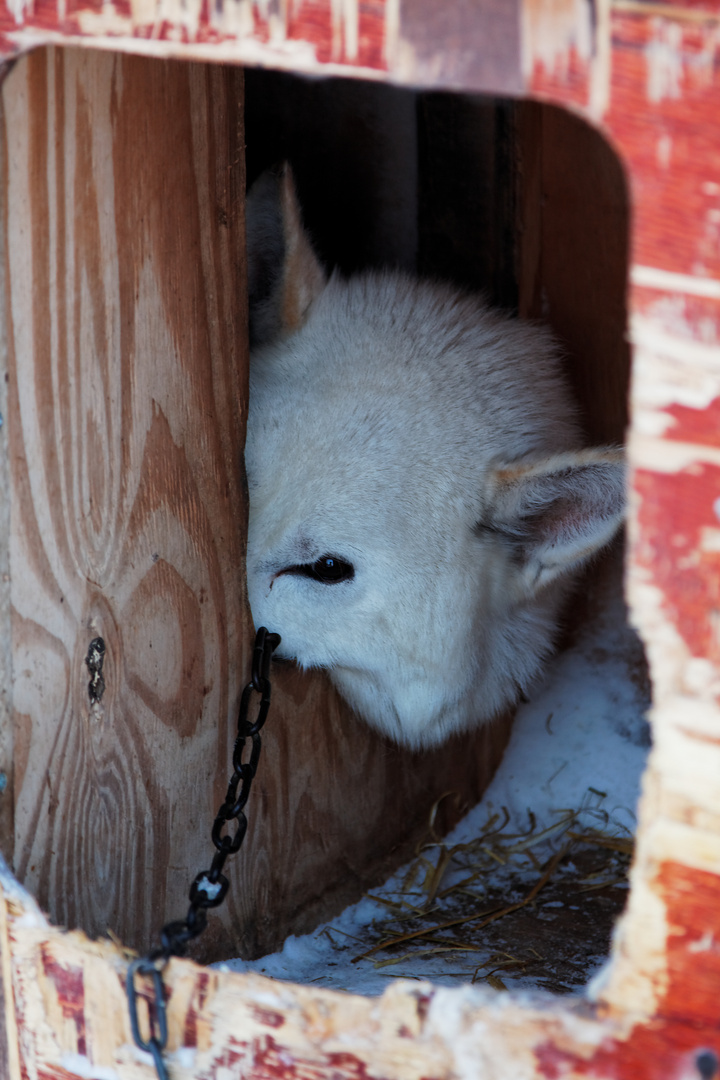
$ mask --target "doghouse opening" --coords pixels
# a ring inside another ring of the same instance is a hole
[[[246,496],[241,461],[246,402],[247,350],[243,216],[245,144],[249,183],[276,161],[290,160],[308,227],[325,263],[347,273],[370,266],[397,266],[484,292],[494,304],[549,323],[562,342],[590,444],[621,442],[626,424],[628,352],[624,337],[629,208],[620,164],[597,133],[568,113],[549,106],[249,71],[231,68],[50,48],[19,59],[2,85],[10,534],[6,637],[12,654],[12,772],[0,803],[3,853],[55,922],[147,950],[165,922],[185,914],[189,882],[211,861],[210,827],[226,791],[240,691],[248,676],[253,634],[243,584]],[[403,752],[358,723],[321,674],[278,665],[260,769],[248,806],[249,836],[230,868],[231,889],[193,954],[202,961],[268,955],[292,934],[312,933],[406,862],[425,858],[378,911],[458,900],[448,854],[438,844],[486,788],[511,735],[508,717],[428,753]],[[626,623],[621,597],[622,559],[618,549],[591,570],[567,619],[567,645],[533,702],[522,706],[506,767],[522,735],[579,742],[534,778],[538,792],[514,796],[521,819],[497,831],[512,790],[509,779],[479,834],[489,864],[505,864],[511,832],[531,839],[547,827],[543,814],[576,813],[563,832],[599,833],[567,859],[548,889],[576,873],[577,901],[550,893],[517,911],[547,929],[552,911],[566,915],[551,946],[495,940],[500,962],[467,964],[435,941],[410,975],[445,976],[426,961],[447,956],[448,978],[512,980],[515,960],[534,983],[569,990],[582,983],[601,957],[624,896],[621,860],[626,859],[646,738],[643,652]],[[526,897],[551,855],[526,842],[525,880],[468,884],[461,901],[494,906],[501,895]],[[635,762],[614,792],[580,736],[605,729],[618,756]],[[397,951],[356,964],[381,978],[407,973]],[[545,982],[529,959],[534,948],[546,970],[562,936],[568,965]],[[102,694],[90,663],[96,638],[103,638]],[[591,923],[600,925],[599,945],[577,965]],[[574,769],[580,778],[571,794],[556,785]],[[297,966],[282,973],[300,981],[306,973]],[[351,959],[375,945],[353,944]],[[420,882],[421,904],[406,895]]]
[[[483,293],[495,305],[551,326],[563,345],[567,374],[579,402],[588,445],[621,444],[626,427],[629,351],[625,336],[625,292],[629,229],[627,195],[622,169],[608,144],[589,125],[557,107],[459,94],[407,90],[343,80],[310,81],[266,70],[246,71],[246,133],[248,184],[276,162],[290,161],[306,225],[325,266],[347,275],[369,268],[396,267]],[[568,992],[580,988],[607,958],[613,922],[624,906],[640,775],[649,742],[649,684],[642,646],[628,623],[622,596],[622,548],[619,542],[589,569],[567,612],[559,655],[531,701],[520,705],[508,751],[486,796],[448,838],[433,818],[451,789],[434,804],[414,858],[361,902],[307,937],[290,941],[280,953],[237,967],[338,988],[378,994],[389,977],[427,978],[447,984],[467,981]]]

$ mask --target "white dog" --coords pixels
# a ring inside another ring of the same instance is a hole
[[[575,410],[561,375],[556,346],[546,330],[509,318],[455,288],[394,273],[367,273],[348,280],[325,275],[304,232],[289,170],[280,176],[264,173],[248,198],[248,248],[253,342],[246,455],[250,505],[247,564],[249,594],[254,621],[282,634],[279,654],[306,667],[323,667],[357,713],[384,734],[411,747],[426,747],[499,714],[529,687],[552,650],[559,610],[574,572],[614,536],[623,516],[623,455],[616,449],[580,449]]]

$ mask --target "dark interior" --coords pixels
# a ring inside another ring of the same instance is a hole
[[[588,444],[622,443],[626,426],[629,350],[625,338],[629,210],[622,167],[609,145],[589,125],[564,110],[538,103],[442,92],[415,91],[348,80],[307,80],[286,74],[249,70],[246,74],[246,149],[249,186],[269,165],[290,161],[306,224],[322,261],[345,274],[386,265],[451,281],[463,288],[482,292],[490,302],[519,315],[551,325],[561,344],[568,374],[579,402]],[[613,924],[625,902],[629,853],[621,843],[608,887],[587,886],[606,866],[608,850],[584,850],[563,862],[544,900],[561,913],[539,914],[533,905],[483,932],[482,942],[502,956],[523,956],[524,969],[544,989],[562,992],[578,988],[607,953]],[[619,545],[590,570],[567,611],[565,646],[571,644],[576,629],[592,618],[608,589],[618,595],[622,587],[622,552]],[[642,646],[627,628],[628,655],[634,655],[641,694],[649,692]],[[506,880],[496,889],[498,903],[514,886]],[[416,924],[399,923],[395,933],[423,926],[420,917]],[[467,915],[461,903],[453,915]]]
[[[415,91],[350,80],[310,80],[268,70],[246,71],[246,154],[249,185],[267,167],[287,159],[291,162],[306,223],[322,261],[346,274],[365,268],[391,266],[441,278],[483,293],[493,304],[552,325],[566,353],[568,371],[582,408],[588,441],[621,443],[627,422],[628,347],[625,341],[625,295],[629,204],[621,165],[606,141],[585,122],[554,106],[461,94]]]

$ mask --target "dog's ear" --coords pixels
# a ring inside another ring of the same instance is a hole
[[[246,202],[248,277],[251,345],[257,346],[293,332],[303,325],[313,301],[326,286],[326,275],[316,256],[304,227],[290,167],[286,164],[281,167],[264,172],[252,186]]]
[[[624,517],[624,453],[615,447],[562,453],[536,462],[521,462],[497,468],[492,475],[490,494],[477,529],[496,533],[510,545],[520,571],[523,590],[531,595],[564,573],[573,571],[612,539]]]

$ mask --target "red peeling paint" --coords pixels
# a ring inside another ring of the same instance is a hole
[[[720,446],[720,398],[715,398],[705,409],[697,409],[676,404],[666,407],[664,411],[673,418],[674,423],[665,431],[665,438],[675,440],[697,443],[710,446]]]
[[[252,1042],[247,1072],[254,1080],[382,1080],[381,1075],[372,1070],[362,1058],[350,1052],[337,1052],[323,1053],[319,1047],[317,1056],[311,1059],[286,1049],[271,1036],[267,1035]]]
[[[589,1059],[567,1052],[549,1039],[534,1049],[540,1074],[548,1080],[557,1080],[571,1071],[573,1075],[616,1080],[680,1080],[699,1075],[695,1062],[698,1053],[709,1050],[720,1058],[720,1014],[718,1010],[718,988],[720,984],[720,875],[694,869],[672,862],[664,862],[653,883],[665,907],[668,927],[667,952],[668,990],[658,1005],[655,1017],[649,1023],[635,1026],[626,1040],[607,1040]]]
[[[58,1065],[53,1065],[46,1067],[40,1067],[34,1075],[38,1080],[82,1080],[78,1073],[69,1071]],[[23,1080],[30,1080],[30,1075],[23,1069]]]
[[[87,1051],[85,1025],[84,973],[82,967],[70,967],[57,961],[48,942],[43,942],[40,947],[43,969],[46,975],[55,985],[63,1017],[74,1021],[77,1033],[77,1054],[85,1055]]]
[[[207,1080],[215,1080],[219,1076],[226,1076],[229,1069],[231,1075],[241,1075],[239,1067],[241,1063],[247,1062],[249,1048],[247,1043],[230,1036],[228,1040],[228,1045],[223,1048],[219,1055],[215,1056],[206,1072]]]
[[[657,878],[658,888],[666,907],[670,933],[667,945],[667,959],[669,982],[668,992],[658,1011],[659,1015],[675,1020],[691,1022],[699,1027],[705,1025],[714,1032],[714,1047],[720,1059],[720,1010],[718,1006],[718,993],[720,989],[720,875],[695,869],[675,863],[663,863]]]
[[[285,1022],[285,1018],[281,1013],[255,1005],[251,1005],[251,1010],[253,1017],[259,1023],[274,1028],[280,1028]]]
[[[660,100],[650,100],[651,74],[648,57],[661,48],[659,19],[614,12],[612,19],[611,105],[605,123],[629,170],[633,192],[633,259],[635,263],[686,274],[720,278],[720,246],[708,242],[707,210],[718,201],[709,193],[704,181],[720,176],[720,141],[717,136],[720,111],[720,77],[716,61],[708,63],[706,76],[698,80],[693,73],[698,71],[707,28],[692,22],[673,21],[680,37],[674,58],[679,74],[678,97],[669,78]]]
[[[197,977],[193,1001],[186,1012],[183,1035],[182,1045],[189,1047],[197,1047],[197,1024],[198,1016],[202,1011],[207,995],[208,987],[210,980],[209,975],[205,972],[201,972]]]
[[[720,523],[713,505],[720,496],[720,466],[698,463],[677,472],[668,474],[637,470],[634,477],[634,489],[641,499],[637,513],[639,535],[633,554],[635,561],[646,569],[663,594],[663,605],[668,617],[686,643],[691,655],[720,663],[720,551],[702,550],[703,529],[720,530]]]
[[[361,0],[358,6],[358,42],[357,55],[353,59],[348,52],[348,42],[345,37],[342,16],[333,27],[329,0],[302,0],[298,4],[292,5],[288,20],[287,34],[288,40],[307,41],[313,43],[318,62],[325,63],[334,61],[346,63],[352,62],[361,66],[383,70],[386,66],[384,55],[385,43],[385,0]]]
[[[610,1040],[588,1059],[572,1054],[549,1041],[534,1048],[539,1074],[549,1080],[557,1080],[570,1074],[574,1077],[589,1077],[595,1080],[681,1080],[700,1075],[695,1065],[695,1059],[698,1053],[718,1045],[718,1033],[688,1025],[654,1022],[646,1026],[635,1028],[627,1041],[621,1042]]]
[[[579,56],[576,47],[572,45],[564,51],[559,50],[553,62],[548,64],[542,60],[535,60],[530,81],[532,93],[556,104],[564,104],[578,106],[588,105],[590,66],[588,61]]]
[[[600,70],[599,78],[609,77],[608,106],[601,123],[605,133],[614,144],[628,172],[633,198],[632,262],[690,275],[720,279],[720,246],[714,214],[720,206],[720,192],[716,187],[720,172],[720,66],[716,50],[716,24],[682,18],[681,9],[691,4],[668,3],[668,18],[660,18],[662,3],[653,3],[652,12],[611,10],[611,50],[606,75]],[[532,93],[548,101],[586,109],[590,102],[590,65],[579,58],[573,46],[566,48],[549,67],[537,59],[528,85]],[[668,70],[666,83],[651,92],[651,58],[664,48]],[[663,41],[668,26],[678,37],[674,49]],[[712,4],[702,3],[699,7],[714,13]],[[717,308],[713,322],[718,325]]]
[[[197,1047],[197,1027],[198,1013],[192,1005],[188,1009],[185,1018],[183,1030],[182,1045],[186,1047],[193,1048]]]
[[[82,18],[91,15],[100,16],[103,12],[103,0],[68,0],[62,7],[53,0],[35,0],[17,21],[5,0],[0,5],[0,55],[11,55],[18,49],[10,36],[20,29],[92,38],[97,35],[105,40],[117,37],[187,44],[218,43],[237,40],[234,34],[223,32],[213,0],[203,0],[196,25],[191,27],[162,18],[133,23],[132,6],[128,0],[116,0],[111,7],[117,24],[118,17],[127,20],[127,28],[123,33],[118,30],[91,32]],[[386,69],[385,50],[385,0],[358,0],[357,50],[354,54],[344,33],[344,20],[341,13],[334,19],[332,0],[301,0],[289,6],[284,38],[286,42],[304,42],[313,47],[318,64],[331,62],[381,70]],[[268,20],[262,18],[253,4],[252,16],[253,26],[248,38],[267,45],[272,37]],[[160,15],[163,6],[157,2],[155,12]]]
[[[699,296],[668,288],[662,290],[632,283],[630,291],[630,303],[634,313],[652,320],[653,328],[670,335],[677,341],[697,342],[712,347],[720,348],[720,303],[716,298]],[[717,184],[718,194],[710,196],[702,178],[698,175],[695,182],[707,199],[708,205],[704,217],[720,215],[720,183]],[[692,288],[699,275],[692,275],[687,287]]]
[[[416,993],[413,995],[416,999],[417,1003],[417,1012],[420,1022],[423,1023],[427,1015],[428,1010],[434,994],[430,993]]]

